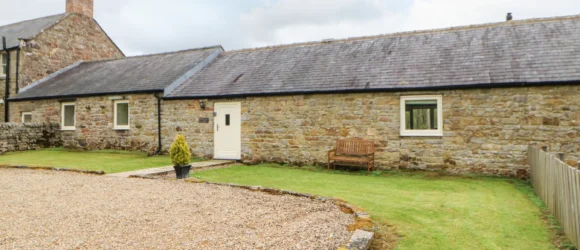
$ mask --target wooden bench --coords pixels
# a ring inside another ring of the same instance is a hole
[[[335,168],[336,165],[361,166],[366,166],[369,173],[374,166],[375,154],[375,148],[374,141],[365,140],[359,139],[345,139],[341,140],[339,139],[336,144],[336,148],[328,152],[328,169],[330,169],[331,165]]]

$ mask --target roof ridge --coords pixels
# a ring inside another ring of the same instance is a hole
[[[190,49],[175,51],[167,52],[152,54],[148,54],[135,56],[131,56],[122,58],[114,58],[110,59],[98,60],[84,61],[84,63],[93,63],[102,62],[115,61],[132,59],[139,58],[149,57],[174,54],[203,50],[210,49],[222,49],[223,51],[223,47],[220,45],[214,45],[216,46],[212,46],[202,47]]]
[[[407,31],[374,35],[336,39],[326,39],[319,41],[311,41],[294,43],[251,48],[246,48],[224,52],[224,54],[231,54],[267,50],[272,49],[287,48],[305,46],[310,46],[327,44],[344,42],[366,40],[381,38],[406,36],[415,35],[450,32],[477,29],[489,27],[516,26],[535,23],[550,22],[566,20],[580,20],[580,14],[574,15],[549,17],[533,18],[518,20],[477,24],[454,26],[445,28],[441,28],[421,30]]]
[[[62,13],[60,14],[56,14],[42,17],[25,20],[17,22],[4,25],[0,26],[0,28],[6,27],[14,25],[16,25],[32,21],[35,21],[41,19],[54,17],[59,16],[67,16],[71,14],[69,13]]]

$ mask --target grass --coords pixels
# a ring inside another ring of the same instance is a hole
[[[102,171],[109,173],[115,173],[150,168],[160,167],[172,165],[168,156],[156,156],[148,157],[145,153],[107,150],[95,151],[72,151],[61,148],[52,148],[50,149],[45,149],[21,152],[11,152],[0,156],[0,165],[23,165],[32,166],[55,167],[79,169],[85,170]],[[194,161],[200,161],[195,158]]]
[[[356,206],[365,209],[382,228],[380,235],[396,234],[396,240],[380,239],[372,248],[393,248],[395,243],[397,249],[554,249],[551,232],[542,219],[542,210],[535,202],[533,193],[527,184],[521,181],[500,178],[433,176],[427,173],[400,173],[396,172],[384,173],[376,172],[369,176],[335,171],[315,170],[307,171],[299,168],[281,167],[270,163],[256,166],[238,166],[192,173],[195,177],[210,181],[263,186],[341,198]]]

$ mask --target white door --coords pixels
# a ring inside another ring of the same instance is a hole
[[[214,118],[214,158],[216,159],[241,160],[241,103],[237,102],[238,103],[215,103],[214,110],[217,114]]]

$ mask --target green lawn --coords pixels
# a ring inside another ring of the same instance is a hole
[[[399,235],[396,249],[554,249],[551,239],[552,235],[546,224],[541,218],[542,212],[538,205],[538,199],[534,196],[530,186],[520,181],[497,178],[473,177],[437,177],[430,174],[410,173],[362,174],[320,170],[311,171],[268,164],[256,166],[238,166],[192,173],[192,176],[210,181],[263,186],[341,198],[356,206],[363,208],[381,225],[389,225],[389,231],[395,231]]]
[[[103,171],[107,173],[113,173],[129,171],[141,169],[167,166],[172,165],[168,156],[158,156],[148,157],[145,153],[137,152],[115,151],[110,150],[82,152],[76,151],[71,151],[60,148],[53,148],[51,149],[45,149],[21,152],[11,152],[0,156],[0,165],[19,165],[68,168],[88,170]]]

